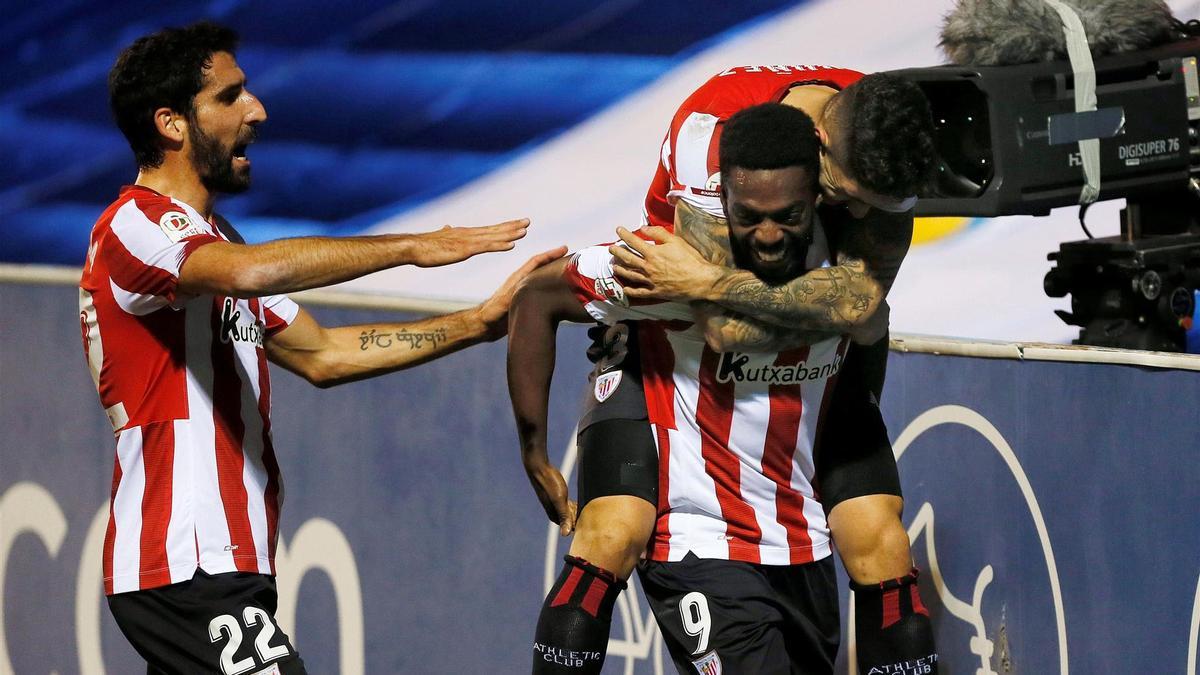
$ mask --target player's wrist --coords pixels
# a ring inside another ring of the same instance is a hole
[[[704,274],[697,283],[697,300],[718,304],[724,296],[724,290],[732,276],[732,270],[706,262],[704,269]]]
[[[488,300],[464,312],[463,320],[466,324],[466,333],[473,339],[491,342],[503,337],[507,332],[507,312],[499,312],[488,307]]]
[[[383,235],[392,251],[392,266],[419,264],[418,260],[420,251],[419,242],[412,234],[389,234]]]

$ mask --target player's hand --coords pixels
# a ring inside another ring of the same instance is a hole
[[[514,242],[525,236],[530,220],[522,218],[488,226],[474,227],[453,227],[448,225],[436,231],[413,235],[409,263],[421,267],[434,267],[460,262],[481,253],[510,250],[515,246]]]
[[[568,250],[564,245],[533,256],[509,276],[494,293],[477,308],[477,313],[485,328],[486,339],[490,341],[498,339],[506,334],[508,329],[507,315],[517,288],[524,279],[535,270],[564,256]]]
[[[568,487],[561,473],[555,467],[544,461],[527,461],[524,466],[537,496],[550,520],[559,525],[561,536],[568,536],[574,529],[577,512],[577,503],[568,498]]]
[[[890,318],[890,307],[885,299],[882,299],[874,313],[863,323],[851,330],[849,334],[853,342],[862,345],[873,345],[888,334]]]
[[[617,234],[625,245],[615,244],[608,249],[614,260],[614,273],[624,286],[625,295],[632,299],[647,299],[684,302],[703,299],[703,292],[713,286],[723,275],[722,269],[704,259],[698,251],[681,238],[660,227],[647,227],[642,231],[655,243],[650,243],[621,227],[617,228]]]

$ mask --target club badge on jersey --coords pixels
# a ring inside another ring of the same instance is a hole
[[[159,218],[158,224],[160,228],[170,241],[177,243],[185,238],[205,233],[205,230],[193,222],[186,214],[176,211],[168,211]]]
[[[618,370],[610,372],[604,373],[596,377],[593,392],[595,398],[597,402],[601,403],[607,400],[617,389],[621,382],[622,376],[622,371]]]
[[[722,675],[723,671],[721,661],[716,651],[712,651],[701,658],[692,662],[697,671],[701,675]]]

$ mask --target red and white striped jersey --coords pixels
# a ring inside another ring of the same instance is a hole
[[[822,507],[813,493],[813,443],[849,341],[833,338],[811,346],[773,354],[717,353],[708,347],[688,305],[673,303],[630,304],[612,270],[612,257],[602,245],[575,253],[563,275],[591,316],[602,323],[637,319],[642,374],[650,422],[654,426],[659,452],[659,503],[657,523],[649,553],[652,560],[677,561],[690,552],[702,558],[725,559],[773,565],[800,564],[830,555],[830,536]]]
[[[675,114],[661,149],[660,161],[644,204],[644,224],[661,226],[673,231],[675,199],[683,199],[696,208],[723,218],[719,197],[720,177],[718,162],[719,138],[726,120],[740,110],[758,104],[781,101],[791,88],[802,85],[825,85],[839,90],[861,79],[862,73],[852,70],[822,66],[790,65],[757,65],[730,68],[712,77],[685,100]]]
[[[99,396],[117,437],[109,520],[103,554],[105,591],[109,594],[153,588],[190,579],[198,567],[211,574],[238,571],[273,574],[277,523],[283,492],[271,438],[269,377],[263,339],[289,326],[299,307],[284,296],[243,299],[208,296],[188,297],[177,292],[179,269],[197,248],[227,238],[192,207],[141,186],[126,186],[94,225],[80,287],[80,318],[84,350]]]

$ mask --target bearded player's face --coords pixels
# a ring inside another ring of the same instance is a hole
[[[232,55],[226,52],[218,52],[212,55],[211,66],[204,71],[204,86],[194,99],[192,114],[188,116],[188,152],[191,164],[205,187],[214,192],[237,193],[249,188],[251,163],[246,154],[248,145],[255,140],[256,126],[268,118],[263,105],[246,87],[246,78]]]
[[[816,177],[806,168],[795,166],[768,170],[748,170],[737,167],[722,177],[722,203],[729,226],[730,243],[736,266],[751,272],[768,283],[781,283],[803,274],[809,247],[813,237],[813,218],[816,195]]]

